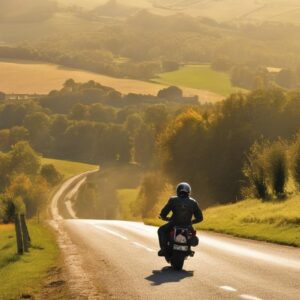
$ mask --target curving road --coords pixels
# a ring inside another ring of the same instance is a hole
[[[58,221],[76,249],[76,255],[80,257],[82,271],[91,287],[89,290],[94,289],[93,294],[86,293],[82,299],[209,299],[247,299],[252,300],[265,299],[300,300],[300,249],[235,238],[218,234],[199,232],[200,242],[194,258],[191,258],[185,262],[184,271],[178,272],[169,268],[165,261],[156,254],[158,245],[156,232],[157,228],[136,222],[96,220],[62,219]],[[54,200],[52,209],[56,210],[58,201],[64,202],[64,198],[69,193],[65,190]],[[84,177],[77,177],[76,182],[70,180],[73,190]]]

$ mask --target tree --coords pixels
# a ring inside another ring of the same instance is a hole
[[[247,186],[243,188],[243,192],[244,196],[249,197],[253,196],[260,199],[268,199],[268,187],[267,183],[268,177],[266,163],[266,147],[269,145],[265,143],[260,143],[256,142],[251,148],[246,158],[245,164],[243,168],[243,172],[247,180]]]
[[[13,145],[21,141],[28,141],[29,139],[29,130],[22,126],[15,126],[10,129],[10,145]]]
[[[217,57],[212,63],[212,69],[219,71],[223,71],[225,72],[229,71],[232,66],[232,62],[227,58],[225,57]]]
[[[4,101],[6,97],[6,94],[0,91],[0,101]]]
[[[3,129],[1,130],[0,131],[0,151],[8,151],[10,146],[10,130],[8,129]]]
[[[43,165],[40,171],[40,175],[52,186],[54,186],[58,184],[62,179],[63,177],[52,164],[47,164]]]
[[[103,104],[93,104],[93,105],[89,107],[89,110],[90,120],[98,122],[104,122],[108,123],[109,122],[113,122],[115,119],[116,111],[112,107],[101,105]]]
[[[292,173],[298,189],[300,189],[300,133],[298,133],[294,142],[291,147],[291,167]]]
[[[273,192],[279,200],[286,197],[285,190],[289,175],[288,172],[288,167],[286,149],[286,144],[282,140],[278,140],[271,145],[267,152],[268,165],[268,169],[271,186]]]
[[[51,144],[50,135],[49,133],[51,124],[50,119],[48,115],[42,112],[37,112],[27,115],[24,121],[24,126],[28,129],[30,137],[30,140],[32,144],[35,149],[44,153],[48,152]]]
[[[94,124],[88,121],[80,121],[71,123],[69,127],[66,130],[63,136],[62,146],[62,150],[63,154],[67,155],[67,157],[73,160],[80,160],[88,162],[92,162],[94,155],[95,144],[96,144],[98,140],[96,137],[96,132]]]
[[[10,167],[13,173],[23,173],[29,175],[36,175],[40,167],[40,159],[31,147],[28,142],[21,141],[23,142],[19,142],[13,146],[12,145],[12,149],[9,154],[10,162]]]
[[[71,111],[70,114],[70,119],[77,120],[86,120],[88,117],[88,108],[87,106],[80,103],[78,103],[73,106]]]
[[[166,123],[167,121],[168,114],[166,106],[162,104],[158,104],[150,106],[145,110],[145,122],[150,125],[151,125],[156,128],[157,131],[162,129]]]
[[[178,70],[180,65],[179,64],[178,62],[167,60],[163,60],[162,63],[162,71],[165,72],[170,72]]]
[[[10,158],[8,154],[0,152],[0,193],[2,193],[5,189],[9,182],[10,168]]]
[[[64,89],[71,91],[73,91],[76,87],[77,85],[73,79],[68,79],[68,81],[67,79],[63,85]]]
[[[182,98],[183,94],[182,90],[179,88],[175,86],[171,86],[167,88],[165,88],[163,89],[158,92],[157,96],[160,98],[171,99]]]

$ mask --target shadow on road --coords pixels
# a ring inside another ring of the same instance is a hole
[[[164,267],[163,269],[159,270],[154,270],[153,269],[152,274],[145,278],[145,279],[151,282],[151,285],[160,285],[165,283],[174,282],[178,282],[185,278],[194,276],[194,271],[186,271],[184,270],[180,271],[176,271],[170,267]]]

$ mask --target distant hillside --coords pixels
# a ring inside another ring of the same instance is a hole
[[[57,9],[57,5],[55,1],[49,0],[42,0],[44,1],[36,0],[0,0],[0,22],[32,22],[44,20],[52,16]]]
[[[242,22],[273,21],[300,24],[300,4],[298,0],[221,0],[127,0],[125,1],[119,0],[119,4],[141,8],[145,8],[154,13],[166,15],[177,13],[185,13],[194,16],[200,16],[213,19],[222,22],[226,22],[237,21]],[[107,0],[58,0],[59,3],[67,5],[76,5],[88,9],[95,8],[108,2]]]
[[[108,2],[103,5],[98,6],[91,12],[94,14],[98,16],[121,17],[126,17],[131,15],[135,13],[139,8],[122,4],[121,1],[113,0],[109,0]]]

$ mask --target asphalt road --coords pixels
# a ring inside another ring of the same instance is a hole
[[[157,228],[136,222],[96,220],[60,219],[59,221],[64,231],[70,238],[71,243],[76,249],[77,256],[80,256],[82,272],[88,276],[88,282],[100,293],[94,293],[95,297],[85,297],[92,299],[202,299],[247,299],[252,300],[265,299],[300,300],[300,249],[235,238],[219,234],[199,232],[200,244],[195,249],[195,257],[187,259],[182,272],[172,270],[164,260],[157,256],[158,245],[157,236]],[[62,191],[58,191],[59,195],[54,203],[54,211],[59,201],[63,202],[68,194]],[[71,180],[64,188],[71,184],[73,192],[79,186]],[[83,178],[79,176],[77,183]],[[58,209],[55,213],[59,214]]]

